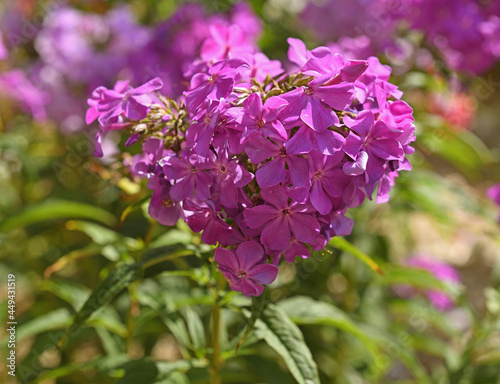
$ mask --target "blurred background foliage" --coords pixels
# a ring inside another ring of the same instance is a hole
[[[207,383],[213,360],[211,315],[214,305],[221,307],[222,383],[292,383],[298,380],[294,371],[309,363],[300,361],[280,335],[269,313],[255,323],[255,329],[234,354],[249,319],[260,303],[228,290],[216,278],[209,260],[213,251],[182,223],[171,229],[160,226],[147,216],[147,193],[133,182],[110,171],[110,167],[92,157],[93,135],[84,132],[62,133],[56,122],[36,122],[22,112],[13,101],[0,96],[0,282],[5,285],[7,273],[16,274],[17,374],[18,382],[71,384],[90,383]],[[351,213],[355,223],[352,235],[305,260],[286,266],[266,294],[279,308],[275,310],[298,325],[318,367],[322,383],[451,383],[500,384],[500,231],[497,208],[485,197],[485,189],[500,180],[500,118],[499,65],[480,76],[467,78],[467,86],[456,93],[453,84],[460,80],[443,71],[431,73],[415,68],[392,77],[414,109],[417,129],[416,152],[411,159],[414,170],[400,175],[388,204],[365,204]],[[256,0],[249,3],[265,24],[260,48],[272,59],[286,56],[288,36],[303,38],[310,45],[316,43],[313,33],[296,25],[300,1]],[[84,11],[102,13],[127,2],[141,23],[152,24],[172,16],[181,1],[92,1],[73,1],[70,5]],[[410,255],[426,255],[457,267],[462,283],[452,287],[402,264]],[[406,300],[396,293],[400,284],[410,284],[422,290],[443,289],[455,300],[457,306],[447,311],[436,310],[422,294]],[[38,20],[49,2],[26,0],[16,2],[27,20]],[[37,55],[31,38],[13,52],[18,62]],[[231,0],[203,2],[210,12],[224,12],[232,8]],[[7,324],[7,302],[2,295],[0,323]],[[0,335],[3,357],[7,356],[5,325]],[[383,272],[377,274],[365,261],[376,263]],[[1,364],[0,375],[6,378],[6,366]],[[294,335],[295,328],[289,324],[286,328]]]

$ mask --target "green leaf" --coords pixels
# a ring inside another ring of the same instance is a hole
[[[55,368],[46,373],[43,374],[29,383],[34,384],[42,384],[48,382],[52,382],[56,379],[70,375],[79,372],[84,372],[90,369],[96,369],[99,371],[107,371],[125,363],[130,358],[126,355],[123,354],[110,357],[100,357],[85,363],[73,363]]]
[[[351,320],[346,313],[333,305],[325,302],[316,301],[308,297],[302,296],[298,296],[283,300],[278,305],[290,318],[294,322],[298,324],[309,325],[328,325],[342,330],[355,336],[362,342],[374,358],[377,355],[378,351],[376,344],[372,341],[370,337]]]
[[[121,265],[114,269],[110,273],[98,286],[92,293],[81,309],[76,315],[73,322],[70,327],[66,330],[65,334],[58,344],[60,348],[82,324],[95,312],[102,307],[110,302],[114,296],[139,276],[140,272],[139,263],[131,265]]]
[[[120,367],[125,370],[125,375],[115,383],[118,384],[135,384],[139,383],[144,384],[151,384],[156,383],[159,372],[156,365],[153,361],[147,360],[134,360],[134,361],[127,362],[124,366]]]
[[[32,336],[42,333],[63,328],[71,324],[72,317],[69,311],[65,308],[61,308],[45,314],[38,316],[32,320],[20,325],[17,331],[17,340],[20,341]]]
[[[173,244],[175,245],[164,246],[156,248],[151,249],[146,252],[142,258],[139,263],[143,268],[147,268],[165,261],[170,261],[182,257],[192,255],[194,254],[193,250],[186,249],[184,245],[180,244]]]
[[[91,238],[94,243],[101,245],[105,245],[113,243],[119,241],[122,237],[119,233],[95,223],[75,220],[67,223],[66,227],[71,230],[79,231],[84,233]]]
[[[166,380],[178,372],[186,372],[195,367],[200,368],[206,366],[206,363],[202,361],[194,359],[188,360],[182,360],[171,362],[155,362],[147,358],[143,359],[130,361],[124,364],[121,368],[125,370],[125,375],[115,384],[136,384],[138,383],[145,384],[170,383],[174,381]]]
[[[457,167],[469,177],[476,178],[480,176],[478,169],[486,162],[491,159],[488,149],[483,145],[478,144],[479,139],[472,134],[457,134],[442,126],[434,130],[432,134],[426,137],[427,143],[430,143],[432,150]]]
[[[170,375],[175,372],[186,372],[193,368],[203,368],[207,366],[207,360],[190,359],[188,360],[179,360],[171,362],[160,361],[156,363],[159,373],[159,377],[164,378]]]
[[[124,338],[128,336],[128,331],[125,325],[120,322],[120,320],[111,315],[109,310],[107,311],[100,312],[93,318],[86,321],[87,325],[96,328],[102,328],[112,332]],[[110,309],[108,308],[102,308],[105,309]]]
[[[185,323],[178,313],[169,313],[171,314],[161,316],[165,324],[175,337],[182,347],[182,353],[185,358],[189,355],[186,350],[187,347],[191,347],[191,342],[187,328]]]
[[[255,331],[258,337],[265,340],[283,359],[291,373],[299,384],[320,384],[318,370],[310,351],[304,340],[302,333],[299,329],[288,317],[283,311],[270,302],[263,308],[261,319],[257,320]]]
[[[187,375],[184,373],[178,372],[174,372],[167,377],[159,380],[154,384],[191,384],[189,379]]]
[[[252,372],[258,375],[259,378],[268,383],[291,384],[295,383],[290,373],[284,371],[282,367],[274,361],[270,361],[264,357],[260,356],[256,353],[251,354],[253,355],[245,356],[243,359],[249,366]]]
[[[104,350],[108,356],[116,356],[121,354],[125,352],[125,344],[123,339],[117,335],[112,333],[105,329],[100,328],[96,328],[95,330],[98,336],[101,341],[102,346]]]
[[[38,287],[39,290],[47,291],[50,292],[61,299],[69,303],[76,311],[82,306],[91,291],[87,287],[71,282],[63,280],[56,279],[54,280],[44,280],[40,281],[40,285]]]
[[[56,200],[52,200],[27,207],[21,212],[3,221],[0,225],[0,231],[7,231],[16,228],[51,220],[60,219],[67,219],[76,218],[92,220],[100,222],[108,226],[113,226],[116,221],[115,217],[108,212],[100,208],[88,204],[72,201]]]
[[[206,344],[206,341],[204,327],[201,319],[198,313],[191,307],[185,307],[183,311],[182,311],[187,324],[189,334],[193,344],[195,351],[200,352],[202,351]]]
[[[418,384],[430,384],[430,380],[425,369],[417,357],[414,351],[406,345],[403,345],[398,342],[397,336],[379,328],[371,327],[366,326],[366,331],[371,333],[372,337],[386,354],[402,362],[414,376]],[[382,353],[380,355],[380,362],[384,361]]]
[[[351,254],[359,259],[366,264],[373,270],[379,274],[383,274],[383,271],[378,263],[372,258],[360,250],[352,244],[342,237],[333,237],[327,245]]]

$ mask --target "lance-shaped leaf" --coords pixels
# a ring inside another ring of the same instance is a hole
[[[256,321],[255,330],[258,337],[265,340],[283,359],[291,373],[299,384],[320,384],[319,376],[317,366],[299,328],[295,325],[283,311],[271,303],[267,303],[262,312],[261,318]]]
[[[76,315],[73,322],[59,342],[57,347],[62,347],[68,340],[91,315],[99,309],[110,302],[119,292],[139,277],[143,269],[147,268],[165,261],[171,260],[176,258],[193,254],[193,251],[187,250],[178,244],[173,246],[163,247],[149,250],[138,263],[130,264],[125,264],[117,266],[98,286],[91,294],[83,306]]]
[[[110,273],[98,286],[92,293],[78,313],[76,315],[72,324],[66,331],[63,337],[58,343],[58,347],[62,347],[68,340],[93,313],[103,306],[110,302],[114,296],[138,277],[140,273],[140,264],[138,263],[131,265],[121,265],[114,269]]]
[[[279,304],[279,308],[283,310],[295,323],[307,325],[329,325],[351,334],[359,339],[374,358],[378,351],[375,343],[366,333],[351,320],[347,314],[340,309],[329,303],[314,300],[311,298],[303,296],[298,296],[283,300]]]

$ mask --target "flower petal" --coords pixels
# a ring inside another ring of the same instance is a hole
[[[267,225],[262,232],[261,236],[261,240],[264,245],[268,248],[275,250],[280,250],[284,248],[289,244],[290,238],[290,228],[288,222],[282,214],[279,217]]]
[[[235,274],[240,268],[237,258],[233,252],[224,248],[218,247],[214,253],[214,259],[219,265],[219,269],[222,267],[226,267],[230,271]]]
[[[273,219],[278,215],[279,211],[276,207],[269,205],[260,205],[243,211],[243,215],[247,224],[250,228],[255,229],[259,228],[268,222]]]
[[[313,217],[310,214],[296,213],[290,216],[290,227],[295,236],[299,241],[306,242],[312,241],[319,232],[320,227],[318,221]]]
[[[265,263],[267,264],[261,264],[257,265],[252,268],[248,277],[253,280],[260,284],[264,284],[265,285],[270,284],[276,279],[278,272],[278,268],[274,265]]]
[[[264,250],[261,245],[257,242],[252,240],[241,243],[237,248],[236,253],[239,263],[240,269],[248,273],[252,267],[262,261],[264,256]]]
[[[286,176],[285,162],[283,158],[280,156],[265,164],[257,170],[256,174],[256,178],[259,185],[262,189],[277,185],[282,181],[283,181]]]

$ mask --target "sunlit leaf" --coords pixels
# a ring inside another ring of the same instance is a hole
[[[367,265],[373,270],[379,274],[383,274],[383,271],[381,267],[375,260],[346,240],[345,238],[336,236],[332,238],[327,245],[338,249],[348,253],[358,258]]]
[[[72,316],[70,312],[65,308],[61,308],[39,316],[19,326],[17,330],[17,342],[27,338],[41,333],[64,328],[70,324],[71,324]]]
[[[29,206],[19,213],[14,215],[0,223],[0,231],[6,231],[15,228],[52,220],[77,218],[97,221],[111,227],[116,221],[115,217],[108,212],[95,206],[75,201],[52,200],[40,203],[35,205]]]

